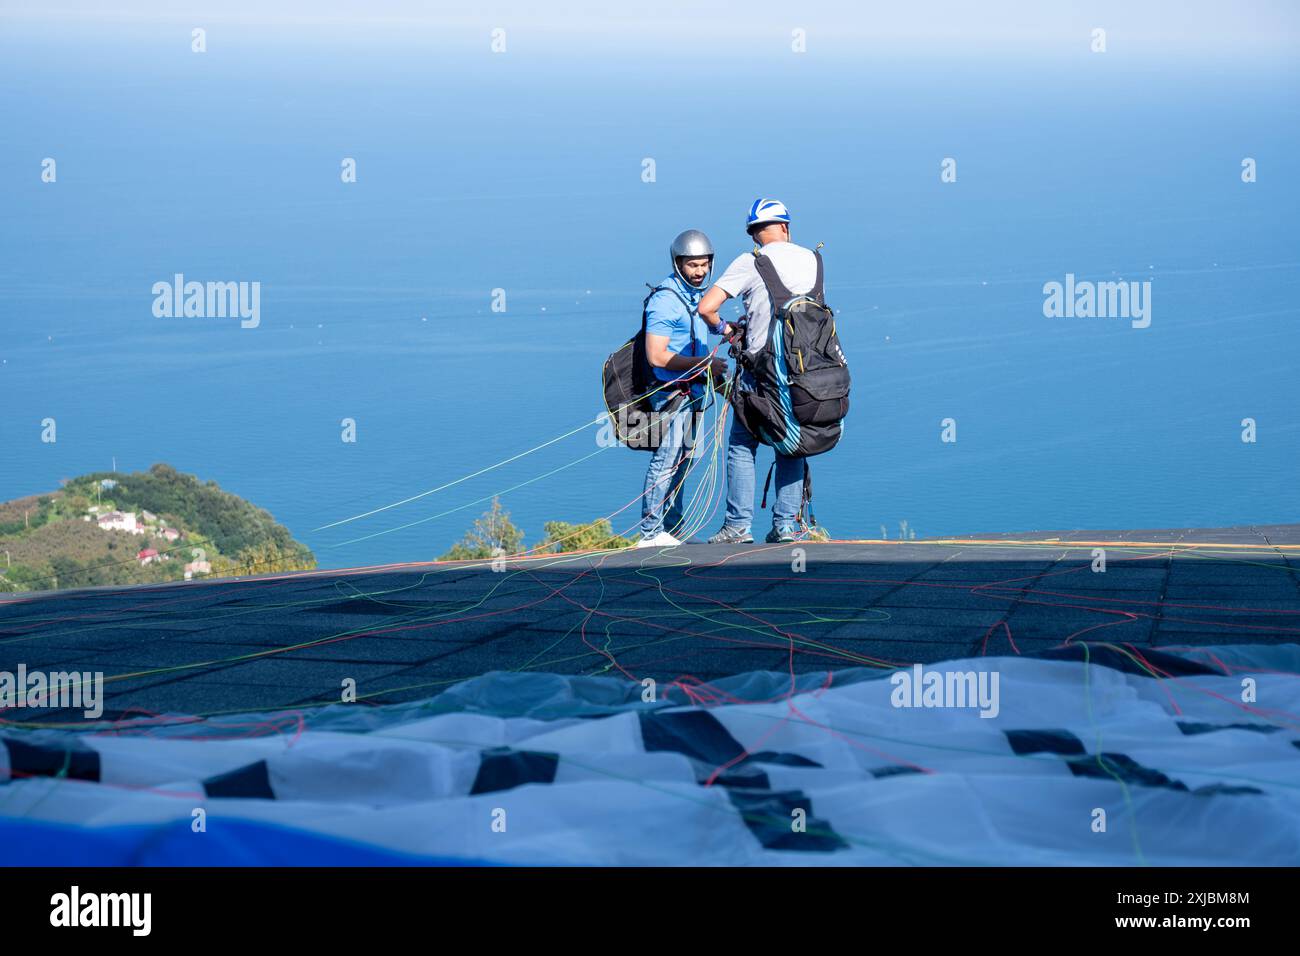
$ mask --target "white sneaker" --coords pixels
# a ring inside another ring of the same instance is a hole
[[[683,543],[667,531],[662,531],[652,538],[643,538],[637,542],[636,548],[651,547],[674,547],[679,546]]]

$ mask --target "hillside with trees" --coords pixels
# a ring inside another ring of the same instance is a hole
[[[97,472],[66,481],[61,491],[0,503],[0,592],[60,589],[100,585],[142,584],[209,576],[229,576],[313,569],[317,564],[312,552],[266,511],[208,482],[159,462],[143,473]]]

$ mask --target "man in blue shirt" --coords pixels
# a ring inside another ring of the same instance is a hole
[[[689,443],[694,441],[695,413],[702,408],[704,390],[703,373],[710,370],[716,379],[726,376],[726,359],[709,357],[705,326],[698,316],[697,307],[712,268],[714,253],[710,240],[699,230],[687,230],[676,237],[669,249],[674,272],[662,282],[647,302],[645,347],[647,359],[658,382],[665,383],[650,399],[655,415],[684,390],[689,396],[669,417],[652,422],[662,437],[658,448],[652,454],[644,484],[640,547],[671,547],[681,544],[683,486],[691,459]]]

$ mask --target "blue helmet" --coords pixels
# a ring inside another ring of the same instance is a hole
[[[746,227],[747,231],[758,225],[773,223],[790,223],[790,217],[786,206],[777,199],[761,198],[754,201],[749,210],[746,221]]]

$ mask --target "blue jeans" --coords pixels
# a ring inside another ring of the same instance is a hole
[[[727,498],[725,526],[748,531],[752,524],[756,489],[755,462],[759,442],[733,414],[727,453]],[[805,463],[803,459],[788,457],[776,451],[775,481],[776,496],[772,506],[773,526],[777,531],[797,532],[799,528],[797,519],[802,502]],[[740,387],[752,387],[752,379],[747,372],[742,372]]]
[[[658,449],[652,453],[646,476],[643,498],[641,530],[643,538],[652,538],[665,529],[674,534],[680,532],[683,519],[684,480],[691,461],[688,437],[698,441],[698,436],[691,434],[694,413],[701,408],[702,398],[696,397],[683,402],[670,419],[657,424],[663,437]],[[656,412],[663,408],[674,396],[674,392],[662,391],[651,396],[650,403]]]

